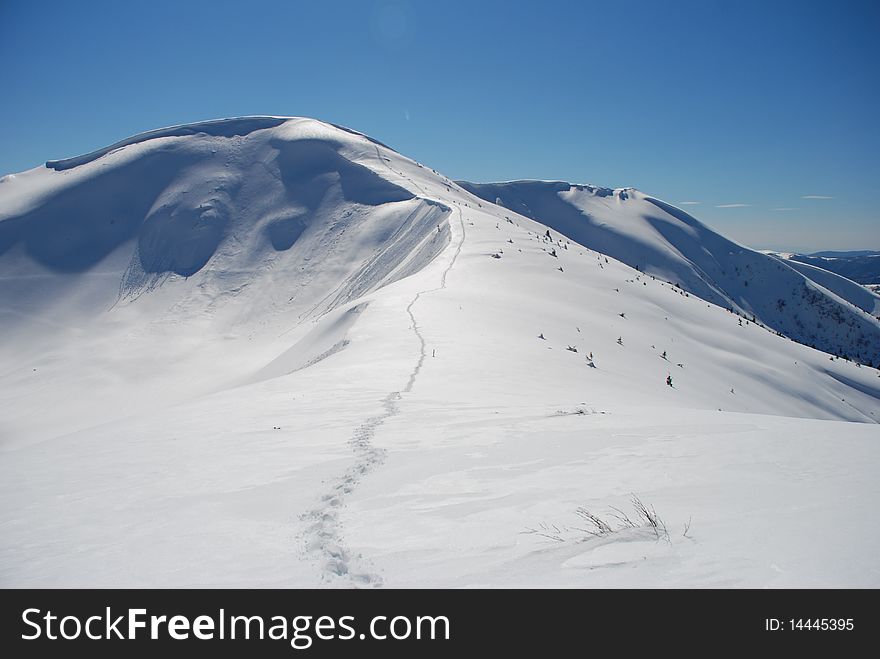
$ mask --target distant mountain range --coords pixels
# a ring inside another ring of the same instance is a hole
[[[880,251],[863,250],[855,251],[823,251],[810,254],[786,253],[776,253],[780,257],[810,265],[830,271],[861,284],[880,284]]]

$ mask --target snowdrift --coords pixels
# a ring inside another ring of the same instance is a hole
[[[10,252],[18,272],[23,267],[57,273],[81,273],[97,267],[118,250],[131,253],[120,287],[123,297],[133,296],[173,275],[191,278],[212,262],[212,270],[240,274],[234,279],[251,283],[269,265],[294,271],[307,269],[304,264],[319,254],[322,265],[337,268],[341,300],[350,288],[354,297],[385,281],[423,247],[422,262],[441,249],[448,238],[436,230],[444,210],[440,205],[414,202],[414,194],[357,162],[361,157],[380,158],[374,145],[348,132],[314,122],[258,117],[210,122],[147,132],[82,157],[56,161],[4,181],[0,190],[0,254]],[[350,259],[352,250],[356,256],[371,254],[369,273],[358,273],[366,259]],[[334,253],[345,251],[343,262],[332,262]],[[428,237],[433,247],[420,245]]]
[[[25,383],[20,378],[40,372],[48,396],[60,399],[46,417],[43,432],[77,428],[99,415],[123,415],[282,371],[265,367],[311,332],[292,371],[345,340],[334,332],[331,317],[323,329],[311,326],[341,306],[341,313],[366,295],[425,267],[449,244],[448,205],[420,196],[405,179],[393,180],[388,161],[401,158],[391,150],[355,132],[308,119],[251,117],[207,122],[150,131],[81,157],[60,160],[1,180],[0,187],[0,324],[5,339],[0,350],[8,365],[6,385],[14,389]],[[30,417],[46,403],[28,399],[0,422],[8,435],[21,435]],[[107,391],[106,396],[73,402],[65,392],[73,379]],[[52,356],[88,350],[90,356],[77,365]]]

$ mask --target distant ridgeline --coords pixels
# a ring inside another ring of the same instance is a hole
[[[880,366],[880,296],[839,275],[771,256],[738,244],[718,234],[681,209],[632,189],[612,189],[564,182],[527,180],[484,184],[458,182],[463,187],[483,199],[539,221],[584,246],[614,258],[791,339],[845,359]]]
[[[880,284],[880,252],[872,251],[860,251],[856,252],[819,252],[811,255],[793,254],[787,257],[791,260],[815,266],[835,273],[858,283],[866,285],[873,284]]]

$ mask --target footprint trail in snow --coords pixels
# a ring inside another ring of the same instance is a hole
[[[324,581],[352,587],[380,587],[383,583],[382,576],[370,571],[368,560],[359,554],[354,554],[345,541],[340,515],[347,496],[351,494],[363,478],[382,465],[386,456],[385,450],[374,446],[373,441],[376,432],[386,421],[399,413],[398,402],[401,398],[401,391],[392,391],[382,399],[383,412],[367,419],[356,428],[348,442],[354,457],[354,463],[342,476],[332,480],[329,492],[323,495],[318,506],[300,518],[307,524],[304,535],[306,552],[317,558],[320,563],[321,574]],[[419,328],[413,310],[421,296],[445,289],[448,275],[460,254],[464,240],[464,224],[461,209],[457,208],[460,233],[458,243],[449,264],[443,271],[439,286],[418,292],[406,308],[412,324],[411,328],[419,342],[419,357],[409,376],[402,393],[410,393],[427,355],[427,343]]]

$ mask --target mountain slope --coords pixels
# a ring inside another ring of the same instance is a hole
[[[866,308],[863,298],[877,296],[857,290],[854,297],[842,298],[840,294],[851,294],[855,287],[833,286],[831,290],[788,264],[724,238],[678,208],[632,189],[615,190],[557,182],[516,181],[506,183],[481,184],[461,183],[463,187],[483,198],[541,222],[583,245],[618,259],[646,273],[676,284],[707,301],[751,317],[797,341],[839,355],[846,355],[871,364],[880,364],[880,322]]]
[[[784,259],[786,264],[820,286],[835,294],[871,315],[880,318],[880,296],[851,280],[834,272],[806,263],[793,259]]]
[[[40,372],[42,384],[61,400],[41,419],[44,430],[81,427],[99,409],[125,415],[252,377],[253,366],[268,362],[285,349],[303,319],[317,317],[382,286],[416,272],[447,246],[450,235],[443,218],[451,209],[434,200],[427,200],[380,175],[386,168],[381,151],[391,151],[351,132],[311,120],[258,117],[210,122],[149,132],[83,157],[59,161],[5,179],[0,185],[0,315],[3,326],[7,383],[14,388]],[[19,437],[46,401],[16,398],[2,425]],[[73,374],[64,359],[51,360],[45,345],[66,346],[73,336],[88,356]],[[107,388],[106,397],[67,402],[68,378]],[[332,347],[318,341],[301,359],[305,363]]]
[[[358,133],[306,119],[257,118],[180,127],[136,138],[56,168],[37,168],[0,183],[0,229],[9,241],[0,259],[0,524],[0,584],[7,586],[476,586],[715,586],[874,585],[880,525],[869,512],[877,487],[880,380],[875,371],[792,342],[617,260],[562,238],[543,224],[474,196],[446,178]],[[604,515],[627,504],[632,492],[658,509],[671,529],[668,544],[638,528],[595,538],[576,532],[580,505]],[[558,541],[527,532],[544,523],[566,530]],[[833,519],[839,534],[808,520]]]
[[[20,255],[51,272],[76,273],[90,270],[123,246],[134,252],[121,290],[124,296],[134,295],[172,275],[188,277],[199,272],[217,255],[226,269],[241,273],[245,281],[282,252],[294,259],[309,260],[317,249],[326,260],[329,246],[336,250],[342,232],[361,232],[366,218],[383,223],[377,232],[346,238],[351,248],[377,250],[402,226],[436,228],[438,223],[406,220],[411,213],[439,216],[442,207],[416,208],[412,192],[390,182],[356,161],[362,158],[379,159],[378,147],[341,130],[311,121],[258,117],[210,122],[148,132],[86,156],[58,161],[2,181],[0,215],[0,245],[3,252],[18,248]],[[373,268],[376,284],[403,264],[406,255],[400,253],[397,259]],[[325,223],[327,209],[342,210],[342,217]],[[431,232],[406,239],[417,244]],[[364,217],[349,218],[356,206]]]

